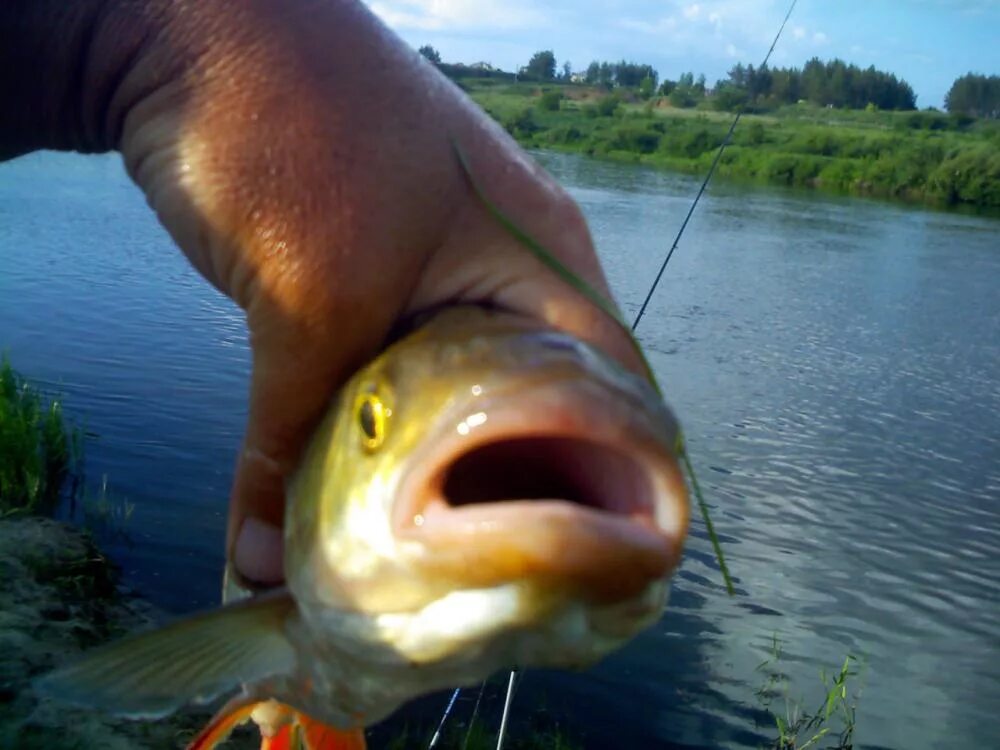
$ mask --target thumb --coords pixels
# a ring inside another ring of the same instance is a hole
[[[254,355],[247,427],[237,466],[230,502],[227,532],[227,559],[239,582],[251,585],[274,585],[283,581],[283,524],[285,508],[285,487],[315,426],[320,420],[355,357],[345,350],[343,337],[334,348],[326,336],[308,341],[287,331],[278,336],[272,331],[272,341],[277,338],[278,346],[262,344],[259,336],[254,336]]]

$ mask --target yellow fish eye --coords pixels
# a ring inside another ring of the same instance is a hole
[[[385,438],[387,419],[391,413],[382,400],[375,393],[363,393],[358,396],[356,403],[356,411],[362,434],[362,446],[369,451],[375,451],[381,446]]]

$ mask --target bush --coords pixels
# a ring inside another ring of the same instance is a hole
[[[604,117],[610,117],[615,116],[619,109],[620,105],[620,99],[615,95],[611,95],[600,98],[596,105],[596,115]]]
[[[545,111],[558,111],[560,108],[560,104],[563,98],[562,92],[554,90],[550,91],[547,91],[542,94],[539,101],[539,107]]]
[[[678,136],[661,141],[662,149],[671,154],[691,158],[695,158],[707,151],[712,151],[718,148],[722,143],[724,136],[722,132],[712,132],[703,127],[682,133]]]
[[[534,110],[530,107],[519,110],[505,118],[502,123],[503,126],[514,138],[530,136],[541,128],[534,119]]]
[[[976,147],[960,148],[951,152],[931,174],[927,182],[928,193],[932,197],[950,204],[965,202],[988,206],[1000,207],[1000,153],[987,145],[981,144]]]
[[[819,157],[799,154],[785,153],[768,154],[761,166],[757,176],[768,181],[790,185],[805,185],[813,183],[829,160]]]
[[[648,154],[656,151],[660,143],[661,135],[650,129],[635,126],[623,125],[614,130],[608,144],[610,150],[633,152],[643,154]]]
[[[753,122],[747,127],[743,133],[738,135],[739,142],[751,145],[760,145],[766,142],[766,130],[762,123],[758,122]]]
[[[818,176],[818,180],[824,187],[845,192],[852,190],[859,179],[859,161],[851,159],[835,159],[822,168]]]
[[[693,107],[698,103],[698,99],[692,89],[686,86],[678,86],[669,93],[669,100],[672,106],[680,108],[689,108]]]
[[[583,139],[583,134],[576,126],[568,125],[564,125],[550,129],[545,135],[546,142],[555,145],[566,145],[578,143]]]
[[[965,113],[953,113],[949,115],[948,120],[951,127],[955,130],[965,130],[975,122],[975,118]]]

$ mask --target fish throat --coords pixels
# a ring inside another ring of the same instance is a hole
[[[614,447],[581,438],[534,436],[498,440],[472,449],[461,455],[445,469],[441,483],[441,497],[450,507],[457,508],[476,504],[541,500],[555,500],[613,513],[630,514],[637,508],[651,505],[653,491],[645,468],[634,458]]]

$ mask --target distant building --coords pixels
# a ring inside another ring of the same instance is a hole
[[[579,73],[572,73],[570,77],[571,83],[581,84],[586,83],[587,79],[586,74],[577,72]]]
[[[485,62],[477,62],[468,66],[474,69],[489,72],[498,71],[499,69],[489,63]]]

